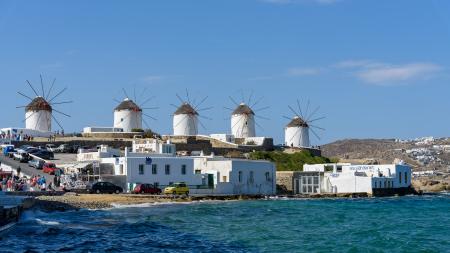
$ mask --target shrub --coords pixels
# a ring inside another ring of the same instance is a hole
[[[258,151],[250,153],[250,159],[257,160],[266,160],[271,161],[275,163],[278,171],[302,171],[304,164],[309,164],[330,163],[331,161],[330,159],[325,157],[319,156],[315,156],[308,151],[304,150],[302,151],[290,154],[279,151]]]

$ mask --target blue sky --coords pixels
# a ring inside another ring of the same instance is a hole
[[[27,100],[15,92],[20,91],[32,94],[24,80],[28,79],[39,88],[39,74],[43,75],[48,89],[52,79],[56,78],[55,89],[69,88],[61,100],[74,100],[74,104],[57,106],[61,111],[71,114],[71,119],[58,115],[67,132],[79,131],[85,126],[112,126],[115,99],[123,99],[122,87],[132,94],[135,86],[138,96],[146,87],[148,92],[141,97],[157,96],[148,105],[160,108],[147,112],[159,120],[148,122],[155,131],[165,134],[172,132],[171,115],[175,109],[169,104],[178,102],[175,93],[182,95],[189,89],[191,97],[199,99],[209,96],[204,105],[215,107],[202,113],[213,120],[202,120],[207,129],[200,133],[230,132],[229,113],[223,106],[233,107],[228,95],[240,100],[242,90],[247,98],[253,92],[253,100],[263,97],[258,107],[271,106],[258,114],[271,120],[257,119],[262,128],[257,128],[258,135],[273,136],[276,143],[282,142],[284,125],[288,122],[281,115],[292,116],[287,106],[296,104],[296,99],[311,100],[311,108],[321,105],[318,115],[327,117],[316,124],[327,130],[320,134],[322,140],[312,139],[315,145],[345,138],[409,138],[428,135],[448,136],[450,98],[449,76],[450,58],[450,1],[431,1],[290,0],[162,1],[2,1],[0,3],[0,90],[3,103],[0,126],[23,126],[24,111],[14,107],[26,104]]]

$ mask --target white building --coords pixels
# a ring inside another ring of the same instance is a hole
[[[133,129],[142,129],[142,109],[134,102],[128,98],[125,98],[114,110],[114,128],[119,128],[123,129],[123,132],[132,132]]]
[[[121,154],[120,150],[112,148],[106,145],[100,145],[100,147],[96,149],[86,149],[80,148],[78,151],[77,156],[77,160],[78,162],[97,161],[103,158],[115,157],[119,157],[122,155]]]
[[[240,103],[237,107],[231,114],[231,132],[234,137],[237,138],[256,137],[255,124],[255,118],[254,120],[255,115],[254,111],[247,105],[244,103]]]
[[[184,103],[174,112],[173,121],[173,134],[176,136],[193,136],[198,134],[198,112],[188,103]]]
[[[124,130],[123,128],[107,127],[84,127],[83,129],[83,133],[120,133],[124,132]]]
[[[250,195],[272,195],[276,194],[276,168],[273,163],[266,161],[260,161],[241,159],[229,159],[221,157],[195,157],[195,169],[196,173],[200,173],[206,176],[209,188],[203,189],[199,189],[195,192],[206,194],[220,194],[235,195],[239,194]]]
[[[221,157],[185,157],[156,154],[147,154],[149,155],[128,153],[129,156],[114,158],[105,158],[101,159],[101,164],[111,164],[114,168],[114,172],[115,176],[126,176],[126,187],[128,191],[132,190],[138,184],[145,183],[157,185],[158,187],[163,188],[177,182],[184,182],[189,186],[191,194],[234,195],[272,195],[276,193],[276,171],[275,167],[272,163],[264,161],[241,160],[237,159],[228,159]]]
[[[286,125],[285,130],[285,145],[291,147],[310,147],[309,131],[309,127],[307,123],[301,118],[297,116],[296,116]]]
[[[364,193],[373,194],[379,191],[388,190],[392,191],[406,189],[411,186],[411,167],[403,164],[375,165],[362,165],[340,164],[319,164],[311,165],[305,164],[303,168],[303,172],[306,176],[301,176],[296,183],[299,192],[307,194],[314,193]]]
[[[176,153],[176,148],[175,144],[171,144],[169,140],[166,142],[156,139],[134,139],[133,141],[132,152],[135,153],[149,153],[166,154],[174,156]]]

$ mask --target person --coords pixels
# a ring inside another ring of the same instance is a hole
[[[19,166],[17,169],[17,175],[20,176],[21,171],[21,167]]]

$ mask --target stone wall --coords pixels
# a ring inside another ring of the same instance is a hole
[[[293,194],[294,184],[294,179],[296,172],[292,171],[278,171],[277,170],[276,175],[277,194]]]

